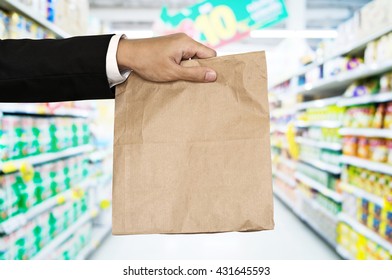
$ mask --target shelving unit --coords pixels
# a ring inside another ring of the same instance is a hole
[[[316,127],[333,128],[337,128],[341,127],[342,123],[338,121],[315,121],[311,122],[305,121],[296,121],[295,124],[295,126],[301,128]]]
[[[15,11],[34,21],[43,27],[52,32],[56,35],[57,38],[66,38],[72,36],[51,22],[39,15],[31,11],[31,9],[24,4],[20,2],[13,0],[2,0],[0,3],[0,7],[6,10],[13,11]]]
[[[82,146],[74,147],[70,148],[57,152],[47,153],[41,154],[34,156],[30,156],[23,158],[15,160],[11,160],[4,162],[0,162],[0,171],[4,173],[10,173],[15,172],[19,170],[23,164],[28,163],[32,165],[36,165],[46,163],[51,161],[73,156],[84,153],[90,152],[94,150],[94,145],[84,145]]]
[[[338,202],[342,202],[342,196],[338,193],[334,191],[329,189],[325,186],[314,180],[305,175],[298,172],[295,173],[295,178],[303,183],[308,186],[318,191],[324,195]]]
[[[278,170],[273,170],[273,175],[280,179],[280,180],[284,182],[291,187],[294,188],[296,184],[295,180],[294,180],[290,178],[289,177]]]
[[[337,105],[341,107],[344,107],[358,105],[373,103],[380,103],[390,101],[392,101],[392,92],[383,92],[385,93],[381,93],[372,95],[367,95],[359,97],[354,97],[348,98],[342,97],[337,100]]]
[[[110,187],[109,180],[110,176],[96,171],[101,163],[102,167],[107,163],[106,159],[110,157],[111,149],[100,147],[98,151],[94,143],[82,145],[86,140],[77,139],[79,145],[54,152],[49,152],[12,160],[0,161],[0,171],[3,177],[16,178],[25,172],[26,168],[35,167],[26,172],[35,172],[41,168],[48,168],[47,178],[43,178],[41,188],[52,188],[49,184],[61,184],[61,189],[65,189],[66,179],[71,180],[65,175],[58,180],[51,176],[57,176],[55,172],[66,172],[60,168],[52,171],[51,167],[56,165],[58,160],[74,157],[76,162],[83,161],[90,166],[84,170],[95,170],[91,177],[85,177],[85,173],[76,175],[86,179],[77,183],[71,183],[71,188],[45,199],[38,204],[31,207],[24,213],[18,214],[0,223],[0,241],[2,248],[6,254],[5,258],[31,258],[30,252],[18,257],[15,253],[17,247],[15,237],[26,240],[23,250],[28,251],[32,249],[31,244],[41,237],[41,233],[36,235],[29,232],[30,226],[39,227],[45,230],[45,234],[50,234],[46,231],[51,220],[68,219],[70,213],[82,213],[76,211],[87,211],[64,231],[60,233],[41,249],[32,259],[49,259],[56,250],[69,250],[67,243],[75,237],[81,227],[90,223],[93,225],[92,240],[83,250],[78,253],[78,259],[84,259],[93,252],[105,237],[109,234],[111,226],[106,224],[99,227],[95,224],[98,219],[97,214],[102,215],[105,210],[101,211],[98,199],[105,199],[96,196],[99,190],[105,190],[103,185]],[[98,111],[91,106],[87,106],[82,102],[77,104],[17,103],[0,104],[0,115],[30,120],[32,118],[43,120],[66,118],[72,125],[72,131],[70,135],[58,134],[56,130],[57,123],[53,123],[53,130],[47,133],[53,133],[58,141],[62,137],[83,137],[79,126],[97,117]],[[27,19],[41,27],[48,36],[54,35],[58,39],[70,37],[71,35],[36,12],[29,6],[20,1],[10,0],[1,0],[0,7],[3,11],[15,12],[23,18]],[[36,188],[38,183],[29,181],[27,185]],[[29,199],[37,194],[30,192]],[[88,210],[80,210],[85,206]],[[77,171],[68,171],[72,174]],[[72,205],[72,209],[67,208]],[[78,163],[74,165],[79,167]]]
[[[343,48],[338,50],[332,54],[327,56],[308,65],[302,68],[298,71],[279,80],[270,84],[270,88],[273,88],[282,83],[289,80],[294,77],[298,77],[298,76],[302,75],[310,70],[315,68],[334,58],[344,55],[348,55],[351,54],[356,53],[361,50],[365,49],[366,45],[370,42],[377,39],[382,36],[392,31],[392,26],[386,26],[385,28],[374,33],[364,37],[359,40],[348,45]]]
[[[335,104],[341,100],[341,97],[334,97],[330,98],[327,98],[310,101],[299,103],[296,107],[298,111],[303,110],[310,108],[320,108]]]
[[[296,137],[296,142],[302,145],[310,146],[319,148],[332,150],[336,151],[340,151],[342,149],[342,145],[339,143],[335,143],[319,141],[307,138],[301,137]]]
[[[325,215],[330,219],[335,222],[339,221],[338,220],[337,216],[334,215],[329,211],[314,200],[305,197],[305,196],[301,194],[302,199],[307,201],[316,211],[320,211],[321,212]]]
[[[91,220],[93,216],[92,211],[91,213],[87,213],[82,216],[73,224],[65,231],[60,234],[46,246],[37,254],[33,257],[33,260],[44,260],[50,252],[54,251],[54,250],[68,238],[77,231],[79,227],[83,226],[83,225]]]
[[[107,235],[109,235],[111,231],[111,226],[94,226],[93,228],[92,237],[92,241],[80,252],[76,258],[76,260],[84,260],[88,258],[100,245]]]
[[[346,156],[343,155],[341,158],[341,162],[346,164],[364,168],[370,170],[383,173],[385,174],[392,175],[392,166],[387,164],[381,163],[376,162],[359,158],[358,157]]]
[[[392,70],[392,61],[388,61],[380,64],[370,65],[363,65],[353,70],[345,72],[333,77],[325,79],[320,80],[314,83],[308,83],[296,89],[297,94],[302,94],[307,96],[312,95],[318,92],[326,91],[341,90],[348,87],[351,83],[357,80],[373,76],[378,75],[387,71]]]
[[[352,254],[341,246],[339,244],[336,248],[336,249],[340,256],[341,256],[346,260],[355,260],[355,258],[351,255]]]
[[[370,229],[360,223],[347,215],[343,213],[342,213],[340,214],[339,215],[339,220],[348,224],[353,228],[359,233],[374,241],[375,243],[379,244],[386,249],[391,253],[392,253],[392,243],[389,242],[374,232]]]
[[[340,135],[358,136],[369,137],[381,138],[392,139],[392,130],[390,129],[385,129],[365,128],[341,128],[339,131]]]
[[[302,215],[302,219],[320,236],[322,237],[324,241],[328,243],[330,246],[335,247],[336,245],[335,243],[330,240],[320,228],[316,225],[314,221],[313,221],[309,218],[308,218],[304,215]]]
[[[334,174],[338,175],[340,174],[342,170],[341,167],[328,163],[324,162],[320,160],[310,159],[302,157],[300,157],[300,160],[317,168],[324,171]]]
[[[67,117],[86,118],[90,117],[92,112],[83,109],[71,108],[66,109],[62,108],[55,109],[51,111],[48,107],[41,106],[34,104],[25,104],[27,103],[19,104],[12,103],[10,104],[6,104],[2,103],[4,104],[0,104],[0,111],[3,114],[16,114],[21,115],[44,116],[50,116]]]
[[[72,199],[73,192],[76,190],[80,190],[87,191],[91,184],[88,180],[86,180],[78,184],[75,184],[75,187],[48,199],[30,209],[25,213],[17,215],[1,223],[0,224],[0,234],[9,234],[22,227],[30,220],[34,218],[40,214],[56,206]]]
[[[366,191],[356,187],[344,182],[341,182],[340,184],[340,188],[349,193],[351,193],[358,197],[364,198],[378,205],[383,206],[384,204],[384,200],[380,197],[373,194],[369,193]]]

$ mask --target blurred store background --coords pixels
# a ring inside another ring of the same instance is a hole
[[[143,38],[176,32],[185,32],[196,39],[217,49],[219,55],[252,51],[266,50],[268,65],[276,230],[267,232],[188,235],[159,235],[111,236],[111,201],[112,147],[114,100],[24,104],[0,103],[0,259],[268,259],[392,259],[392,2],[388,0],[256,0],[236,1],[209,0],[203,1],[185,0],[0,0],[0,39],[42,38],[66,38],[72,36],[110,33],[125,34],[130,38]]]

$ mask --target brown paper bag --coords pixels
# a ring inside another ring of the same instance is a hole
[[[215,83],[195,83],[182,81],[169,83],[156,83],[146,81],[134,74],[122,85],[118,86],[115,101],[114,163],[113,192],[113,234],[176,233],[198,233],[240,231],[253,231],[274,229],[269,129],[269,107],[267,97],[267,74],[264,51],[199,60],[184,61],[185,66],[204,65],[217,70],[218,78]]]

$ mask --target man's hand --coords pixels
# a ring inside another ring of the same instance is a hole
[[[120,70],[127,69],[131,69],[144,78],[151,81],[162,82],[181,80],[200,82],[211,82],[215,81],[217,76],[215,71],[206,67],[184,67],[180,65],[180,61],[192,58],[208,58],[217,56],[215,51],[195,41],[183,33],[180,33],[161,37],[134,40],[126,39],[121,39],[119,45],[117,53],[117,60]]]

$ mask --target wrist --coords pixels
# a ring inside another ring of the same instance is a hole
[[[116,56],[117,60],[118,67],[120,71],[127,70],[132,70],[132,68],[130,64],[131,59],[130,56],[132,51],[131,50],[131,45],[130,40],[125,39],[121,38],[119,42]]]

